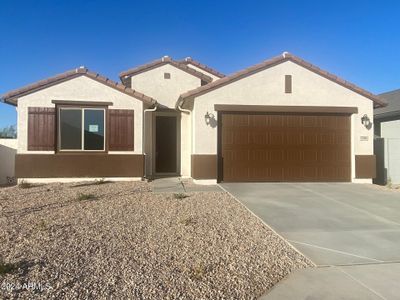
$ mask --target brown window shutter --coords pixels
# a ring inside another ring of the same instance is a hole
[[[108,112],[109,116],[108,125],[108,149],[111,151],[134,151],[134,110],[114,109],[109,109]]]
[[[39,107],[28,107],[28,151],[51,151],[55,150],[55,130],[56,126],[55,119],[55,108]]]

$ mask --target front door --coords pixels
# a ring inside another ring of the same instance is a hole
[[[174,115],[156,115],[155,124],[155,173],[160,175],[177,174],[178,172],[178,137],[177,132],[178,126],[178,117]]]

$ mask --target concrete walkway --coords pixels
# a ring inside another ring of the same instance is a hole
[[[220,192],[223,190],[217,185],[200,185],[192,183],[190,180],[182,179],[178,177],[169,177],[165,178],[160,178],[155,180],[151,182],[151,186],[154,193],[181,193],[202,192]]]
[[[308,183],[300,184],[237,183],[233,184],[221,184],[227,190],[296,248],[312,260],[319,268],[296,271],[278,285],[262,299],[400,299],[400,266],[396,263],[400,261],[400,192],[386,191],[370,185],[354,184],[314,184]]]

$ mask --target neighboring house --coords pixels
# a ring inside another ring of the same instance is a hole
[[[110,178],[129,179],[146,177],[169,176],[191,177],[199,182],[212,183],[219,181],[320,181],[371,182],[375,175],[375,157],[373,153],[373,130],[367,120],[373,116],[373,109],[384,106],[385,102],[373,94],[318,68],[288,52],[231,75],[226,76],[190,58],[180,61],[165,57],[151,63],[120,73],[121,85],[82,67],[6,94],[2,98],[4,102],[18,106],[18,148],[16,158],[16,176],[25,180],[83,178]]]
[[[400,184],[400,89],[378,95],[383,99],[387,101],[388,105],[382,108],[376,108],[374,111],[375,133],[376,138],[375,143],[375,151],[377,158],[377,177],[375,182],[379,184],[386,184],[389,182],[395,184]]]

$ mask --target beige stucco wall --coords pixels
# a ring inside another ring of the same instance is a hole
[[[207,75],[213,79],[213,81],[218,80],[216,79],[221,79],[219,77],[214,75],[214,74],[208,72],[190,63],[186,65],[193,69],[194,69],[206,75]]]
[[[0,139],[0,184],[6,184],[7,182],[7,177],[14,177],[15,156],[17,147],[17,139]]]
[[[270,105],[289,106],[358,106],[359,113],[352,115],[352,177],[355,178],[354,165],[354,155],[373,154],[373,128],[367,130],[361,123],[361,117],[366,113],[372,120],[373,114],[373,105],[372,101],[292,62],[288,61],[271,68],[262,71],[195,98],[194,105],[193,135],[194,139],[193,154],[217,154],[217,127],[206,125],[204,115],[208,112],[214,113],[216,119],[217,114],[214,110],[214,104]],[[292,75],[293,81],[293,89],[291,94],[284,94],[284,75]],[[369,141],[360,141],[360,136],[367,136]]]
[[[142,128],[143,102],[124,93],[118,91],[108,86],[98,82],[85,76],[82,76],[69,80],[25,96],[18,99],[18,106],[17,110],[18,122],[17,130],[18,136],[18,153],[54,153],[51,151],[27,151],[28,107],[55,107],[51,100],[86,101],[96,101],[111,102],[114,104],[109,109],[132,109],[135,111],[134,120],[134,151],[122,152],[114,152],[116,153],[139,154],[143,153],[142,144]]]
[[[157,100],[160,105],[170,108],[175,108],[176,102],[180,94],[196,88],[200,86],[201,82],[200,78],[194,76],[169,64],[166,64],[161,66],[133,76],[131,78],[131,82],[132,88],[137,90],[146,95],[152,97]],[[171,73],[171,79],[164,79],[164,73]]]

